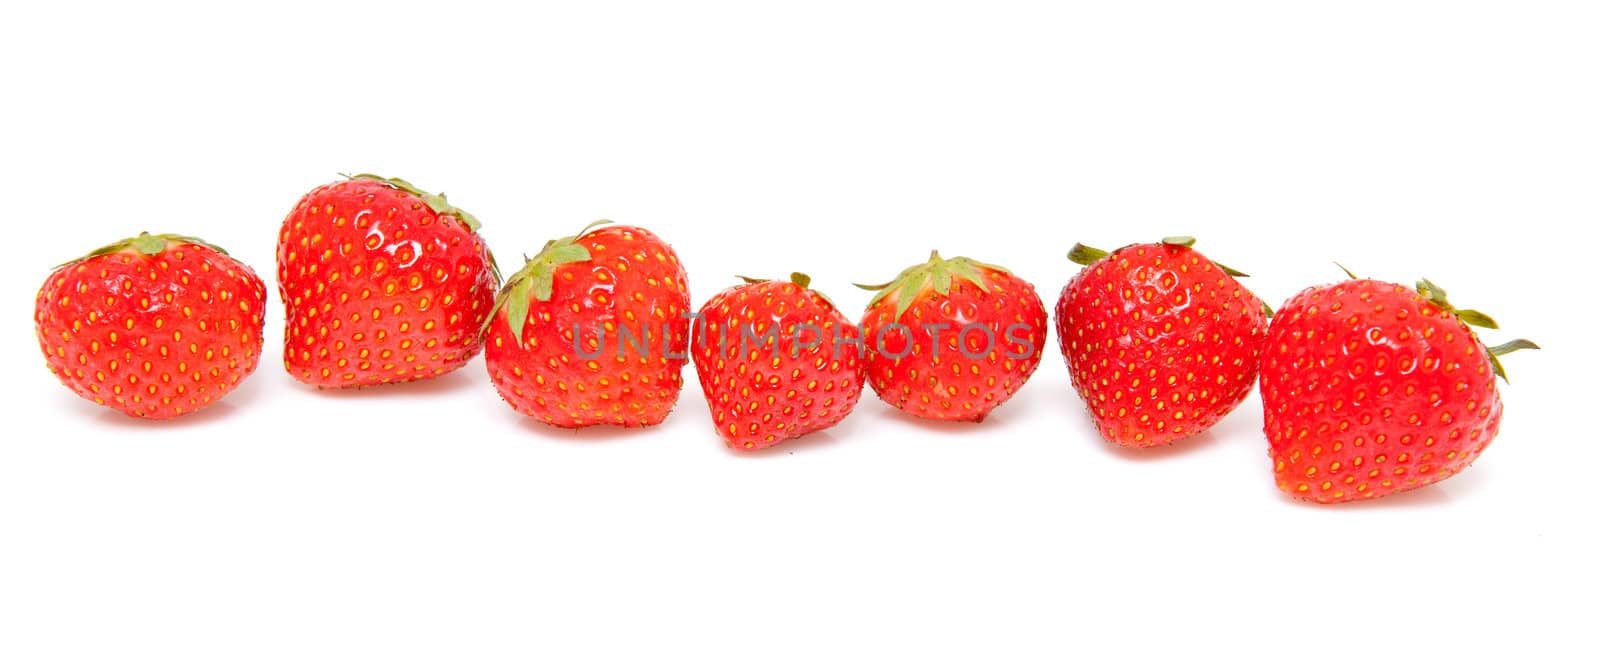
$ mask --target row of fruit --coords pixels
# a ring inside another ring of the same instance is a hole
[[[733,449],[754,450],[836,425],[852,411],[866,383],[886,402],[910,414],[936,420],[979,421],[1018,392],[1039,364],[1048,330],[1045,306],[1032,285],[1000,266],[936,254],[880,286],[860,322],[853,322],[799,273],[786,280],[749,280],[720,292],[692,314],[685,270],[670,246],[646,229],[602,223],[549,243],[504,282],[473,215],[402,180],[362,174],[316,188],[297,202],[279,229],[277,286],[285,309],[283,367],[298,381],[329,389],[425,380],[460,368],[481,350],[500,397],[517,410],[560,428],[607,424],[641,428],[662,422],[678,400],[684,362],[692,359],[717,432]],[[1227,268],[1195,251],[1190,237],[1103,251],[1079,245],[1068,256],[1086,267],[1063,289],[1054,311],[1057,338],[1076,389],[1106,440],[1145,449],[1203,432],[1240,404],[1260,376],[1267,436],[1278,487],[1298,498],[1327,503],[1375,497],[1438,482],[1469,465],[1496,435],[1501,416],[1497,356],[1532,343],[1485,347],[1469,327],[1496,327],[1483,313],[1453,308],[1442,290],[1426,280],[1413,287],[1359,279],[1303,290],[1274,314]],[[141,234],[57,267],[38,293],[34,321],[49,368],[78,395],[131,415],[159,420],[193,412],[221,398],[255,369],[261,352],[267,288],[252,270],[215,246],[187,236]]]

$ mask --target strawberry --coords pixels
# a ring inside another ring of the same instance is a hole
[[[808,288],[810,278],[796,272],[789,281],[744,279],[746,284],[726,289],[709,300],[697,313],[695,341],[692,345],[695,368],[718,433],[735,450],[751,451],[834,426],[848,415],[859,400],[865,377],[861,333],[823,294]]]
[[[515,409],[553,426],[571,428],[602,424],[636,427],[660,424],[673,409],[682,385],[681,370],[687,360],[690,303],[686,272],[672,248],[648,230],[634,227],[607,226],[553,241],[508,279],[495,302],[487,327],[486,366],[499,395]],[[589,226],[611,224],[604,219]]]
[[[1496,436],[1503,408],[1494,377],[1504,375],[1497,355],[1537,346],[1523,339],[1487,349],[1468,325],[1497,328],[1492,318],[1472,310],[1458,310],[1449,304],[1444,291],[1425,279],[1413,287],[1352,277],[1349,281],[1305,289],[1287,302],[1274,318],[1265,342],[1261,377],[1264,423],[1278,487],[1295,498],[1327,503],[1368,499],[1425,486],[1457,474],[1475,460]]]
[[[284,367],[296,380],[327,389],[429,379],[459,368],[482,348],[479,328],[491,308],[499,275],[486,244],[477,233],[478,220],[448,203],[444,196],[421,191],[404,180],[363,174],[316,188],[304,196],[283,221],[277,251],[279,292],[286,309]]]
[[[880,291],[870,302],[861,322],[867,340],[866,371],[871,386],[884,401],[915,416],[937,420],[978,421],[1014,395],[1032,374],[1041,358],[1047,332],[1045,307],[1033,286],[1003,268],[960,257],[944,260],[935,250],[928,262],[907,268],[888,284],[858,287]]]
[[[193,412],[221,398],[254,371],[260,357],[266,293],[262,280],[247,266],[220,249],[190,236],[141,234],[137,237],[115,242],[56,268],[47,278],[36,296],[35,318],[37,337],[50,370],[68,387],[82,397],[138,418],[165,419]]]
[[[1128,246],[1110,253],[1078,245],[1068,257],[1086,267],[1064,288],[1055,309],[1059,341],[1074,384],[1105,439],[1123,446],[1143,448],[1161,445],[1207,430],[1245,399],[1254,382],[1270,310],[1233,277],[1244,275],[1212,261],[1192,249],[1193,237],[1172,237],[1160,243]]]

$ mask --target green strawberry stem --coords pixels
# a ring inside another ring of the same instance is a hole
[[[837,305],[830,297],[819,290],[814,289],[809,286],[812,281],[811,275],[800,272],[791,272],[789,281],[805,290],[811,291],[828,303],[836,307]],[[751,276],[736,275],[734,276],[747,285],[764,283],[773,281],[772,279],[749,277]]]
[[[548,241],[538,254],[531,258],[525,257],[525,265],[505,281],[487,318],[480,328],[480,334],[485,333],[502,308],[506,308],[508,325],[517,339],[518,347],[522,347],[524,330],[531,299],[541,302],[548,301],[553,293],[553,281],[556,269],[566,264],[591,260],[589,249],[577,241],[597,227],[611,224],[613,220],[601,219],[588,224],[575,235]]]
[[[157,254],[165,250],[168,244],[168,241],[158,236],[154,236],[146,232],[142,232],[131,241],[131,246],[144,255],[152,255]]]
[[[1076,243],[1072,249],[1068,252],[1068,259],[1073,262],[1080,265],[1087,266],[1092,264],[1110,255],[1110,252],[1087,246],[1081,243]]]
[[[380,182],[419,197],[438,215],[450,215],[456,217],[468,226],[469,230],[476,232],[481,226],[481,222],[473,215],[449,203],[445,194],[427,192],[400,178],[394,177],[385,178],[371,173],[360,173],[353,175],[340,173],[341,177],[351,180],[368,180]]]
[[[1087,266],[1107,257],[1111,254],[1103,250],[1076,243],[1068,254],[1068,259],[1077,264]],[[1161,244],[1190,248],[1196,243],[1196,238],[1192,236],[1168,236],[1161,239]],[[1210,260],[1216,267],[1231,277],[1251,277],[1247,274],[1219,262]],[[1266,302],[1262,301],[1262,308],[1267,317],[1271,318],[1275,313]]]
[[[340,176],[350,180],[358,179],[376,181],[421,198],[427,206],[440,216],[447,215],[453,216],[465,224],[471,232],[476,232],[482,227],[479,219],[466,211],[449,203],[444,193],[436,194],[422,190],[406,180],[396,177],[385,178],[371,173],[360,173],[353,175],[340,173]],[[498,285],[503,284],[502,273],[491,251],[488,255],[490,268]]]
[[[809,275],[799,272],[793,272],[790,276],[790,282],[799,286],[803,289],[808,289],[812,279]],[[756,284],[773,281],[771,279],[763,278],[757,278],[740,275],[734,276],[746,284]]]
[[[1498,324],[1493,318],[1479,311],[1470,309],[1457,309],[1447,301],[1447,291],[1424,277],[1416,283],[1416,289],[1424,298],[1459,317],[1464,322],[1470,325],[1492,329],[1499,329]]]
[[[1424,277],[1416,283],[1416,292],[1442,310],[1454,315],[1464,323],[1472,327],[1491,329],[1498,329],[1499,325],[1492,317],[1478,310],[1456,308],[1448,300],[1446,290]],[[1541,349],[1538,345],[1528,339],[1517,339],[1500,345],[1486,348],[1492,369],[1497,376],[1509,383],[1506,371],[1499,359],[1502,355],[1525,349]]]
[[[983,276],[984,269],[1008,273],[1007,269],[995,265],[982,263],[966,257],[942,258],[935,249],[930,255],[927,262],[906,268],[888,283],[870,285],[854,282],[856,287],[877,293],[869,302],[869,306],[877,305],[884,298],[894,295],[896,302],[895,319],[899,319],[909,308],[912,302],[925,291],[930,289],[940,295],[949,296],[954,278],[965,279],[987,294],[989,290]]]
[[[1472,309],[1458,309],[1449,302],[1446,290],[1424,277],[1415,283],[1417,293],[1440,309],[1457,317],[1477,336],[1476,331],[1470,327],[1498,329],[1499,325],[1492,317],[1480,311]],[[1492,369],[1496,376],[1509,383],[1506,371],[1499,359],[1500,356],[1524,349],[1541,349],[1538,345],[1528,339],[1517,339],[1500,345],[1486,348]],[[1352,280],[1359,279],[1353,272],[1338,262],[1333,263]]]
[[[1542,349],[1538,345],[1527,339],[1515,339],[1515,340],[1496,346],[1491,347],[1490,350],[1494,355],[1499,356],[1526,349]]]
[[[162,253],[171,243],[184,243],[202,246],[228,256],[227,250],[196,237],[174,234],[151,234],[147,232],[140,232],[137,236],[120,240],[97,248],[82,256],[56,265],[52,268],[60,268],[93,258],[131,249],[145,256],[152,256]]]

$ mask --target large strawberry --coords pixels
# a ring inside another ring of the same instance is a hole
[[[37,337],[50,370],[77,395],[136,417],[164,419],[195,411],[223,397],[255,369],[260,356],[266,291],[262,280],[248,267],[222,250],[190,236],[141,234],[137,237],[112,243],[54,269],[36,296],[35,318]]]
[[[745,279],[746,284],[726,289],[709,300],[699,311],[692,348],[696,371],[718,433],[733,449],[751,451],[836,425],[849,414],[859,400],[865,376],[860,329],[841,313],[827,297],[809,288],[810,278],[797,272],[787,281]]]
[[[1103,437],[1128,447],[1153,447],[1204,431],[1225,416],[1246,397],[1254,382],[1270,313],[1260,300],[1233,278],[1239,274],[1192,250],[1193,238],[1175,236],[1160,243],[1128,246],[1109,253],[1079,245],[1068,256],[1086,267],[1065,287],[1055,308],[1058,336],[1075,388],[1087,404]]]
[[[1269,330],[1262,359],[1261,386],[1266,431],[1278,487],[1294,497],[1324,503],[1373,498],[1428,485],[1452,476],[1471,464],[1496,436],[1503,408],[1494,377],[1504,374],[1496,356],[1518,349],[1538,347],[1523,339],[1490,349],[1482,344],[1468,325],[1496,328],[1494,321],[1480,312],[1453,308],[1442,289],[1423,279],[1415,288],[1353,277],[1348,281],[1306,289],[1289,300],[1278,312]]]
[[[674,407],[682,385],[681,369],[687,360],[690,304],[686,272],[672,248],[645,228],[608,226],[553,241],[508,279],[497,300],[487,328],[486,366],[498,393],[515,409],[554,426],[571,428],[599,424],[646,426],[661,423]],[[611,223],[603,219],[590,227]]]
[[[286,309],[284,367],[298,381],[329,389],[428,379],[458,368],[481,349],[480,327],[492,307],[498,274],[475,218],[448,203],[443,195],[424,192],[403,180],[363,174],[316,188],[304,196],[282,222],[277,250],[279,292]]]
[[[880,291],[869,304],[861,324],[867,340],[866,368],[870,384],[882,400],[911,414],[935,420],[979,421],[1014,395],[1032,374],[1041,358],[1047,332],[1045,307],[1033,286],[1003,268],[961,257],[942,259],[935,250],[928,262],[907,268],[888,284],[860,287]]]

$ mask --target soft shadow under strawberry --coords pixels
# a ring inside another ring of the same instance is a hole
[[[1002,407],[980,421],[968,421],[936,420],[919,417],[893,407],[885,403],[877,403],[875,412],[878,417],[887,421],[900,423],[904,425],[938,433],[964,434],[987,430],[992,431],[999,427],[1009,425],[1007,418],[1010,414]]]
[[[1129,447],[1102,440],[1101,445],[1108,452],[1118,457],[1131,461],[1152,461],[1174,458],[1216,446],[1220,443],[1211,431],[1207,431],[1183,438],[1168,444],[1145,448]]]
[[[544,447],[562,443],[569,443],[573,445],[623,442],[631,438],[652,436],[653,431],[657,433],[659,425],[646,427],[626,427],[615,425],[595,425],[579,428],[563,428],[550,425],[531,416],[522,415],[517,421],[518,428],[551,441],[528,444]]]
[[[1450,505],[1456,496],[1470,496],[1469,493],[1481,487],[1483,480],[1479,475],[1481,470],[1469,468],[1446,481],[1380,497],[1328,504],[1322,504],[1312,501],[1299,499],[1280,493],[1282,499],[1306,508],[1337,512],[1347,510],[1370,509],[1408,509],[1444,507]]]
[[[449,394],[482,384],[473,380],[465,370],[458,370],[440,376],[418,381],[388,383],[361,387],[341,388],[311,388],[320,396],[327,398],[356,399],[367,398],[431,396]]]
[[[155,420],[130,416],[112,409],[75,403],[65,405],[64,412],[71,413],[84,420],[115,427],[161,430],[206,425],[223,421],[239,412],[242,406],[249,405],[252,394],[238,394],[251,386],[247,385],[199,410],[169,419]]]
[[[798,452],[813,452],[834,448],[844,443],[843,437],[832,434],[840,428],[836,426],[827,430],[812,432],[797,438],[785,440],[775,445],[759,450],[740,450],[724,445],[723,450],[737,457],[751,459],[760,459],[790,456]]]

